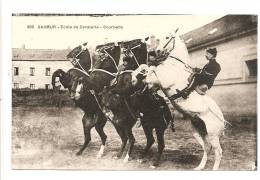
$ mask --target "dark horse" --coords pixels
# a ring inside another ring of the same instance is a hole
[[[76,69],[77,68],[86,72],[88,72],[92,70],[93,62],[92,58],[93,58],[90,53],[87,47],[87,43],[83,43],[83,44],[78,46],[71,50],[67,56],[67,60],[68,58]]]
[[[102,70],[93,72],[89,74],[81,69],[79,65],[75,68],[71,68],[68,72],[64,72],[63,70],[59,69],[53,73],[52,78],[52,84],[55,90],[60,83],[65,87],[63,88],[68,88],[70,93],[71,98],[74,99],[76,105],[82,109],[85,113],[82,119],[84,133],[85,139],[84,143],[80,150],[76,153],[80,156],[89,143],[91,139],[91,135],[90,133],[91,129],[95,126],[96,130],[100,136],[102,141],[101,149],[98,154],[98,157],[101,157],[104,151],[105,144],[107,137],[103,130],[107,120],[101,110],[98,102],[100,97],[92,92],[90,91],[85,91],[82,93],[80,98],[75,98],[76,93],[75,88],[79,82],[79,79],[86,77],[87,79],[92,78],[90,79],[95,79],[97,83],[96,87],[101,87],[105,85],[109,84],[112,75],[105,74]],[[88,53],[84,56],[85,51],[82,46],[78,46],[68,54],[68,58],[76,59],[79,58],[78,62],[84,62],[86,66],[83,67],[90,67],[94,68],[93,62]],[[120,49],[117,45],[113,47],[106,50],[106,52],[112,57],[106,56],[103,62],[110,61],[106,59],[113,57],[114,61],[118,62],[120,55]],[[116,67],[107,67],[105,62],[99,66],[99,68],[102,68],[116,72]]]
[[[128,66],[125,67],[125,69],[129,69],[131,67],[138,67],[140,62],[141,63],[146,63],[147,57],[147,55],[146,44],[141,42],[140,40],[132,40],[134,41],[123,42],[119,43],[123,50],[124,49],[123,53],[124,55],[123,62],[127,58],[132,57],[129,61]],[[126,114],[126,117],[128,117],[127,121],[131,121],[132,123],[129,127],[125,120],[121,120],[121,119],[118,121],[113,118],[112,121],[117,131],[120,136],[122,141],[122,145],[119,152],[116,156],[117,157],[121,157],[125,147],[127,140],[129,139],[130,144],[129,151],[131,151],[134,142],[134,138],[132,132],[132,127],[134,123],[135,125],[135,117],[132,115]],[[79,88],[75,88],[76,92],[76,93],[75,97],[79,97],[84,91],[91,90],[95,90],[97,93],[104,89],[105,86],[110,86],[105,79],[101,79],[96,76],[97,72],[99,74],[103,72],[103,70],[97,69],[90,73],[90,77],[88,78],[82,78],[78,84]],[[111,68],[115,67],[114,63],[110,58],[110,61],[106,60],[100,60],[96,62],[97,66],[98,67],[102,66],[105,70],[112,72]],[[103,74],[107,74],[107,78],[111,78],[110,80],[112,80],[112,76],[114,74],[110,74],[106,72]],[[124,133],[124,135],[122,135],[122,129],[124,132],[127,128],[128,132]],[[104,83],[101,86],[100,81]],[[117,105],[118,109],[122,107]],[[100,102],[100,106],[104,105]],[[103,97],[104,90],[102,93],[101,93]],[[133,59],[134,56],[135,59]],[[130,81],[131,83],[131,78]],[[112,81],[115,82],[117,81]],[[121,106],[124,107],[126,106]]]
[[[113,86],[108,88],[103,91],[102,102],[106,108],[111,110],[114,116],[113,121],[114,126],[115,125],[116,129],[122,140],[122,145],[120,151],[117,156],[121,158],[128,139],[129,141],[129,146],[127,149],[127,154],[124,160],[126,162],[131,155],[135,139],[132,133],[132,128],[134,125],[139,114],[141,114],[141,123],[145,134],[147,139],[147,143],[143,153],[141,154],[140,158],[142,159],[145,157],[155,140],[154,139],[152,131],[155,129],[157,137],[158,143],[158,152],[155,159],[153,163],[153,168],[159,165],[160,158],[162,153],[165,146],[164,141],[164,133],[169,123],[173,121],[171,113],[168,106],[163,98],[159,95],[150,93],[145,86],[144,87],[141,83],[134,86],[132,84],[132,73],[131,69],[139,66],[139,65],[147,63],[147,55],[146,44],[142,43],[138,44],[135,40],[134,43],[129,45],[125,45],[127,54],[126,57],[128,62],[124,72],[123,70],[117,77],[117,82]],[[136,90],[143,89],[140,91]]]
[[[101,157],[103,153],[107,137],[103,130],[107,120],[98,106],[95,99],[91,93],[92,92],[86,91],[81,96],[81,98],[77,99],[75,99],[72,95],[72,99],[74,100],[76,106],[80,108],[84,111],[84,115],[82,119],[83,128],[84,132],[84,138],[85,138],[83,146],[80,149],[76,154],[77,155],[81,155],[84,150],[87,146],[91,139],[90,131],[95,125],[95,128],[101,139],[102,143],[102,145],[99,154],[98,152],[98,157]],[[81,77],[87,76],[82,72],[76,69],[71,69],[67,72],[62,71],[64,70],[58,69],[53,74],[52,79],[52,83],[53,87],[60,87],[59,82],[63,86],[69,90],[69,92],[73,91],[73,87],[75,86],[75,81],[76,81]],[[57,80],[57,77],[59,77],[59,80]]]
[[[132,75],[132,71],[126,71],[119,75],[117,83],[114,87],[111,87],[103,92],[102,101],[105,105],[108,108],[113,111],[114,116],[113,120],[116,128],[120,136],[123,141],[123,146],[120,153],[123,153],[124,149],[127,139],[129,139],[130,146],[128,149],[127,154],[124,161],[127,161],[131,153],[135,140],[132,133],[132,128],[136,121],[135,114],[142,113],[141,122],[147,141],[146,147],[140,157],[141,161],[146,156],[150,148],[155,141],[152,132],[155,128],[158,144],[158,152],[154,161],[152,167],[155,167],[159,165],[160,158],[162,153],[165,146],[164,141],[164,133],[169,124],[173,119],[170,111],[167,104],[162,97],[156,94],[152,94],[148,91],[146,87],[141,84],[133,86],[131,83]],[[137,91],[137,89],[142,89],[141,91]]]
[[[124,42],[121,44],[125,49],[125,61],[128,61],[124,70],[117,76],[117,80],[115,84],[111,87],[105,88],[102,94],[102,103],[106,106],[105,110],[109,109],[112,110],[114,117],[112,121],[122,141],[122,144],[120,150],[117,155],[118,159],[121,157],[126,147],[127,141],[129,141],[129,145],[127,148],[127,153],[124,162],[127,162],[131,154],[134,145],[135,139],[133,135],[132,130],[137,118],[140,113],[143,115],[141,121],[147,140],[147,144],[145,149],[141,156],[143,159],[154,142],[154,138],[152,134],[152,130],[155,129],[156,131],[158,142],[158,153],[154,162],[152,166],[158,166],[160,158],[164,148],[164,132],[167,127],[170,120],[172,120],[171,114],[169,109],[163,98],[157,95],[153,95],[148,92],[144,86],[142,93],[136,93],[136,89],[141,89],[137,86],[133,87],[131,82],[132,78],[132,73],[131,69],[137,68],[141,64],[147,63],[147,55],[146,44],[138,40],[128,42]]]

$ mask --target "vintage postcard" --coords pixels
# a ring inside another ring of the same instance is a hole
[[[15,170],[25,169],[42,170],[52,169],[67,170],[135,170],[139,171],[150,170],[182,171],[205,170],[233,170],[252,171],[257,170],[257,60],[258,15],[193,15],[109,14],[17,14],[13,13],[12,18],[12,114],[11,167]]]

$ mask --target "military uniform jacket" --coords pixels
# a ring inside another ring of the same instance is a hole
[[[205,65],[202,70],[198,77],[198,85],[206,84],[207,85],[209,89],[213,86],[214,81],[219,72],[220,72],[221,68],[219,64],[217,63],[215,59],[214,60],[210,60],[210,62]]]

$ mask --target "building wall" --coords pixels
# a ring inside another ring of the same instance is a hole
[[[72,67],[71,63],[68,61],[12,61],[12,77],[13,89],[14,87],[14,83],[19,83],[19,88],[30,88],[30,84],[35,84],[35,89],[37,89],[41,88],[45,89],[45,84],[50,84],[50,88],[52,88],[51,83],[51,77],[53,72],[58,69],[62,69],[66,71]],[[14,67],[19,67],[19,75],[17,76],[14,75]],[[34,67],[35,69],[35,75],[33,76],[30,75],[30,67]],[[46,68],[50,68],[50,76],[45,76]]]
[[[244,80],[244,76],[246,76],[245,68],[246,64],[245,63],[246,58],[250,56],[252,57],[255,56],[256,58],[257,46],[257,34],[253,34],[242,37],[234,39],[229,41],[214,45],[213,46],[217,48],[218,53],[217,58],[216,58],[221,67],[221,71],[216,79],[216,83],[220,83],[220,80],[224,82],[237,79]],[[205,50],[206,48],[191,52],[190,53],[190,54],[192,60],[191,65],[194,66],[198,67],[202,67],[208,62],[205,58]]]
[[[256,77],[249,78],[247,66],[245,62],[246,60],[257,59],[257,34],[251,34],[246,36],[238,38],[218,44],[213,45],[218,51],[217,60],[221,66],[221,71],[216,79],[215,84],[208,92],[209,95],[215,99],[220,106],[224,112],[229,113],[251,115],[256,115],[257,91],[257,81]],[[202,49],[190,52],[191,60],[192,60],[191,65],[195,67],[202,67],[208,62],[205,58],[205,49]]]
[[[257,84],[255,83],[245,83],[243,84],[234,84],[226,85],[214,86],[208,91],[208,95],[210,95],[217,103],[225,113],[228,113],[236,115],[256,115],[257,111]]]

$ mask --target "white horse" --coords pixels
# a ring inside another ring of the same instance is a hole
[[[215,162],[212,170],[218,170],[222,156],[222,149],[219,140],[224,131],[226,121],[225,120],[222,112],[219,107],[214,100],[210,97],[206,95],[201,95],[194,91],[189,95],[189,98],[187,99],[180,98],[180,100],[171,101],[173,105],[177,106],[185,112],[192,113],[192,114],[196,113],[199,118],[205,123],[206,131],[207,131],[206,135],[202,135],[199,131],[197,127],[192,124],[192,131],[193,135],[202,147],[204,152],[203,157],[200,163],[194,170],[200,170],[204,169],[207,161],[207,155],[206,142],[208,141],[212,146],[215,152]],[[165,94],[168,98],[177,93],[176,89],[180,90],[186,87],[188,83],[188,77],[190,76],[191,72],[187,65],[190,59],[188,53],[187,49],[185,45],[178,36],[176,36],[174,49],[170,54],[166,60],[156,67],[153,66],[149,67],[145,65],[142,65],[132,73],[132,83],[136,84],[138,80],[137,77],[138,74],[143,74],[145,78],[143,81],[150,89],[154,87],[160,87]]]

